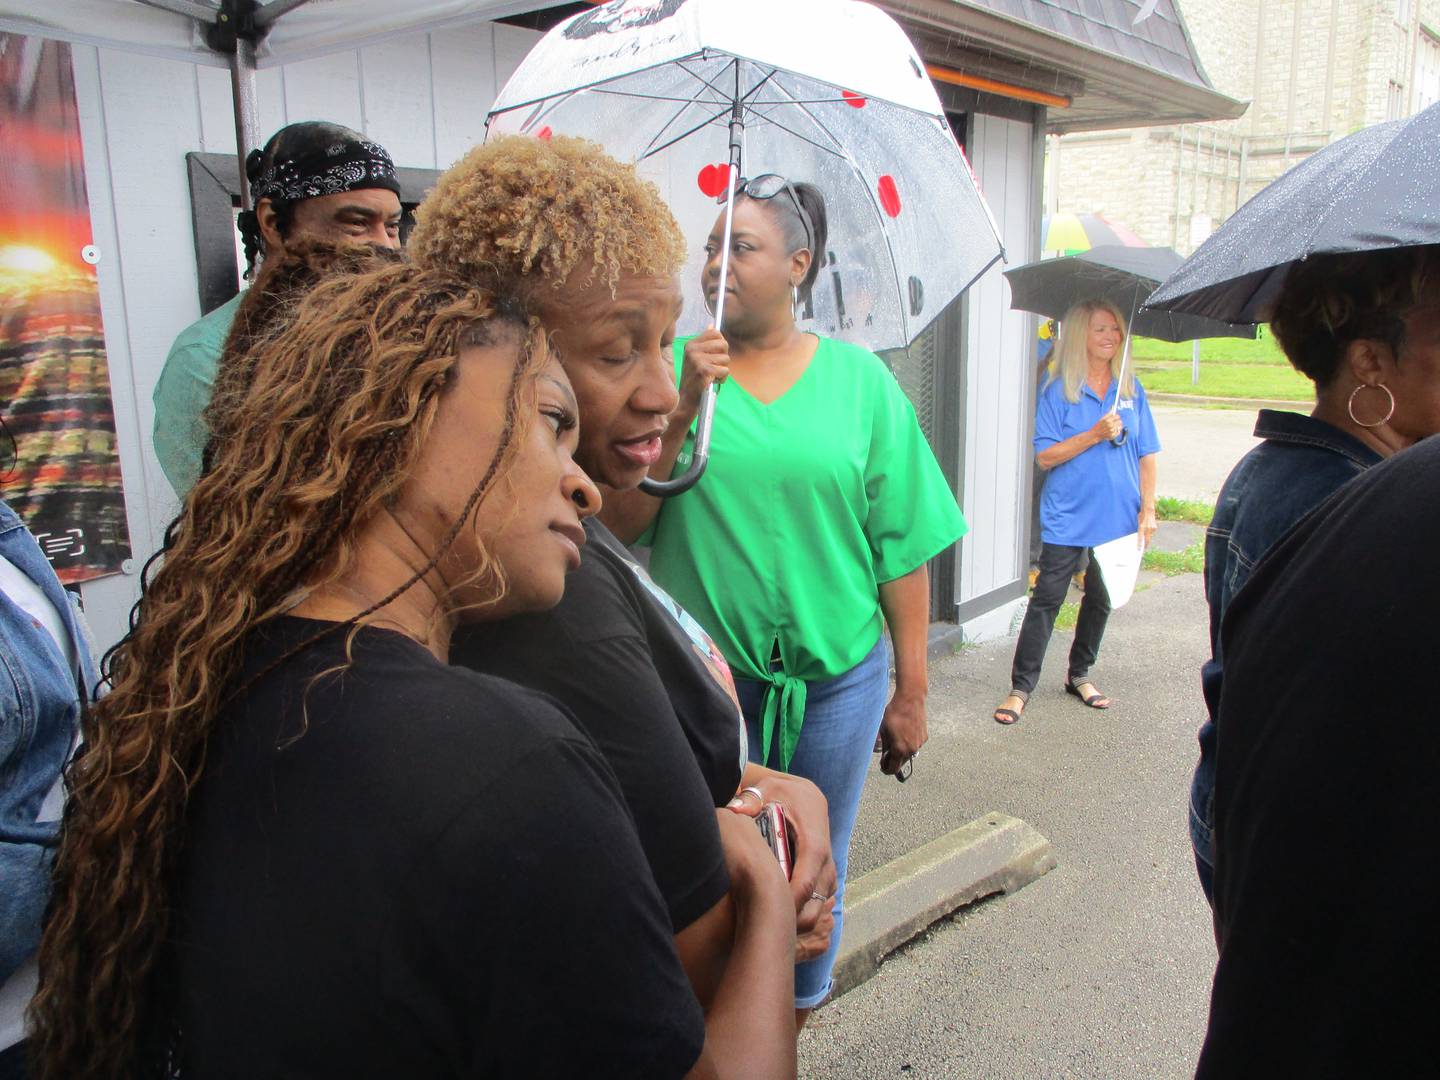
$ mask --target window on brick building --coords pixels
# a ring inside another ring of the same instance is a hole
[[[1386,112],[1386,120],[1400,119],[1406,115],[1405,108],[1405,97],[1403,85],[1392,80],[1388,84]]]
[[[1440,40],[1422,27],[1417,39],[1412,90],[1411,112],[1418,112],[1440,100]]]

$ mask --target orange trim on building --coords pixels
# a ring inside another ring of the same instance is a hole
[[[996,80],[970,75],[938,65],[926,64],[926,71],[932,79],[942,82],[1014,99],[1056,108],[1068,108],[1073,103],[1070,97],[1022,87]]]

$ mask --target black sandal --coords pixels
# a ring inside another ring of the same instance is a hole
[[[1099,710],[1104,710],[1109,708],[1113,701],[1106,696],[1098,692],[1087,697],[1082,695],[1074,682],[1067,680],[1064,686],[1066,692],[1078,698],[1088,707]],[[1079,681],[1083,683],[1089,683],[1093,686],[1093,682],[1087,677]]]
[[[1022,703],[1022,707],[1020,711],[1004,708],[997,708],[994,713],[994,718],[996,722],[1007,726],[1016,723],[1020,718],[1024,710],[1024,705],[1028,703],[1028,693],[1012,688],[1008,696],[1018,697]]]

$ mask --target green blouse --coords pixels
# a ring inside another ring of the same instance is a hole
[[[968,531],[953,494],[919,428],[914,410],[883,361],[864,348],[822,337],[810,366],[785,394],[766,406],[732,380],[719,389],[708,470],[691,491],[666,501],[643,542],[653,546],[650,568],[655,579],[707,629],[738,676],[766,682],[761,735],[768,755],[777,718],[781,725],[781,767],[788,767],[803,723],[806,682],[838,676],[858,664],[877,643],[884,626],[877,585],[912,572]],[[691,440],[687,440],[674,469],[678,475],[690,464]],[[683,361],[684,338],[675,344],[677,374]]]

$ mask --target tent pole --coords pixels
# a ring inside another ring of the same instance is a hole
[[[253,42],[238,37],[230,60],[237,152],[242,209],[252,209],[252,202],[245,165],[248,152],[258,144],[255,61],[255,48]]]

